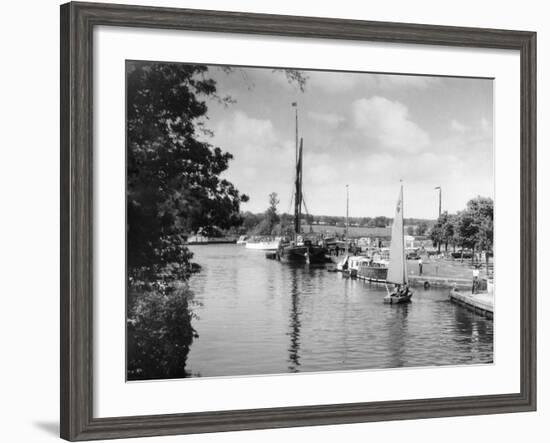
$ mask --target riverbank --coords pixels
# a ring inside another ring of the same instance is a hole
[[[430,288],[430,287],[451,289],[456,288],[466,290],[470,290],[472,286],[473,270],[474,268],[470,262],[449,259],[447,258],[432,258],[423,260],[422,267],[422,272],[420,272],[420,265],[418,260],[408,260],[407,265],[409,282],[411,286]],[[487,290],[487,285],[488,275],[485,269],[480,269],[479,290],[483,291]],[[354,277],[367,281],[385,283],[384,279],[376,279],[365,277],[360,271]],[[334,271],[334,268],[329,269]]]
[[[204,238],[194,240],[192,239],[188,240],[187,245],[201,245],[222,244],[236,244],[237,240],[236,238],[212,238],[202,237]]]
[[[485,292],[473,294],[462,291],[454,290],[450,290],[449,297],[452,302],[465,307],[469,310],[486,317],[493,320],[494,306],[494,293]]]

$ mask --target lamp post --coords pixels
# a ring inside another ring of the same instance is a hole
[[[442,192],[441,186],[438,186],[433,189],[438,190],[439,190],[439,204],[438,217],[440,217],[442,212],[442,208],[441,204],[442,200],[442,196],[441,192]]]

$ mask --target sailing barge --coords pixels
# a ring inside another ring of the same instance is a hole
[[[294,229],[295,233],[294,240],[286,243],[281,243],[278,249],[278,257],[280,261],[290,263],[317,264],[323,264],[330,261],[327,248],[321,245],[315,243],[310,239],[305,238],[301,230],[301,222],[303,198],[302,186],[303,140],[301,138],[297,157],[296,166],[295,191],[294,202]]]

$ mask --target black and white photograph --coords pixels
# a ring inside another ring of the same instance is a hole
[[[8,443],[52,443],[63,441],[182,443],[467,443],[544,442],[550,420],[550,385],[538,376],[550,370],[550,306],[546,270],[550,265],[550,199],[543,190],[550,189],[550,132],[544,123],[550,119],[550,16],[546,3],[465,0],[452,6],[433,0],[372,2],[209,0],[95,0],[75,1],[33,0],[3,4],[2,149],[2,306],[1,441]]]
[[[331,71],[126,60],[127,381],[201,377],[220,377],[458,365],[493,364],[494,269],[493,254],[494,192],[493,79],[366,72]]]

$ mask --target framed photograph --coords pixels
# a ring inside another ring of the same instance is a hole
[[[61,437],[71,441],[528,411],[536,409],[536,36],[533,32],[70,2],[61,7]]]

